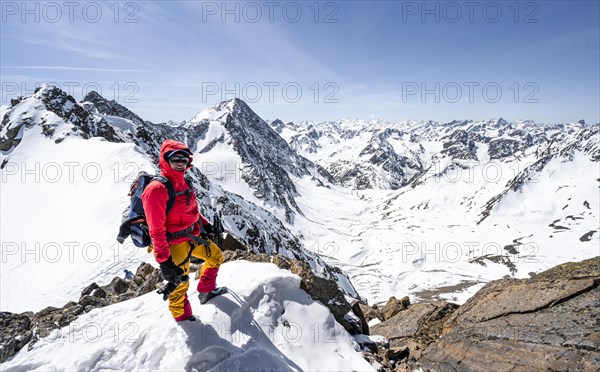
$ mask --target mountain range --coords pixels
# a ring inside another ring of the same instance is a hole
[[[337,280],[347,295],[380,304],[392,295],[412,294],[418,298],[443,298],[461,302],[490,280],[505,276],[524,277],[567,260],[587,258],[598,254],[600,125],[580,122],[547,125],[524,120],[510,122],[502,118],[483,121],[464,120],[441,123],[430,121],[394,122],[350,119],[322,122],[288,122],[262,119],[242,99],[229,100],[205,109],[184,123],[151,123],[117,102],[91,92],[80,102],[54,86],[42,86],[33,96],[14,99],[10,107],[3,107],[0,134],[2,165],[6,173],[38,149],[38,141],[44,141],[44,147],[58,153],[68,149],[67,143],[98,141],[116,144],[119,151],[111,155],[112,165],[99,158],[102,167],[133,163],[135,171],[155,165],[162,140],[175,139],[184,142],[194,153],[193,177],[205,216],[211,218],[215,211],[221,212],[227,230],[256,253],[279,254],[308,262],[319,275]],[[119,174],[113,187],[124,193],[106,200],[112,204],[101,212],[116,215],[126,205],[126,188],[133,174]],[[8,224],[5,229],[9,241],[19,241]],[[17,183],[14,176],[3,188],[13,192],[12,182]]]

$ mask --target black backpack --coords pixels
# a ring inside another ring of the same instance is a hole
[[[187,195],[188,204],[194,194],[194,189],[190,179],[186,177],[185,180],[188,186],[188,190],[176,193],[172,184],[165,176],[150,175],[142,170],[131,185],[130,190],[128,195],[131,199],[130,205],[123,213],[124,218],[120,227],[117,239],[118,243],[123,243],[128,236],[131,236],[134,245],[138,247],[146,247],[151,244],[151,240],[147,223],[145,217],[145,213],[142,201],[142,194],[146,187],[153,181],[161,182],[166,188],[169,196],[166,207],[166,215],[170,212],[175,202],[176,197],[180,195]]]

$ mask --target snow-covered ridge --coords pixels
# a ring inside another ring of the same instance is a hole
[[[119,116],[100,115],[98,110],[87,110],[58,88],[43,85],[32,97],[22,99],[6,111],[0,130],[2,176],[2,238],[13,249],[2,263],[2,273],[30,271],[38,284],[31,289],[31,296],[18,296],[25,288],[20,276],[3,274],[2,310],[19,311],[36,310],[49,305],[58,305],[92,280],[101,282],[119,274],[133,262],[148,261],[146,252],[127,245],[121,247],[114,242],[122,211],[128,204],[128,187],[139,171],[157,172],[156,161],[162,141],[167,138],[181,140],[193,149],[202,135],[199,127],[189,129],[145,122],[141,124]],[[211,221],[215,210],[219,210],[227,229],[249,249],[257,253],[280,254],[307,262],[316,273],[338,281],[348,295],[358,296],[348,279],[328,265],[316,254],[305,248],[303,244],[276,215],[285,213],[278,209],[266,210],[259,200],[247,200],[209,179],[202,172],[206,169],[194,168],[190,173],[195,182],[203,214]],[[19,204],[24,200],[39,208],[33,213]],[[59,256],[56,260],[44,259],[51,250]],[[200,154],[195,154],[195,163],[201,167],[203,163]],[[36,252],[35,258],[29,259],[27,251]],[[22,221],[28,221],[25,231]]]
[[[89,108],[94,113],[100,114],[105,116],[118,117],[129,120],[138,125],[144,123],[144,120],[134,113],[114,100],[107,100],[95,91],[91,91],[82,99],[81,105],[85,108]]]
[[[289,142],[290,146],[300,153],[328,170],[339,184],[355,189],[397,189],[409,183],[414,176],[424,172],[433,164],[444,158],[481,161],[511,161],[524,156],[529,152],[543,151],[552,144],[561,143],[563,147],[576,146],[583,134],[592,143],[587,148],[593,158],[600,156],[598,149],[600,124],[588,125],[582,121],[565,124],[544,125],[528,120],[517,120],[512,123],[500,118],[486,121],[475,121],[467,120],[444,123],[425,121],[388,122],[376,120],[371,121],[348,119],[316,123],[312,122],[284,123],[278,119],[269,124]]]
[[[55,331],[35,344],[30,351],[23,350],[2,365],[4,371],[81,370],[97,371],[110,369],[129,370],[209,370],[220,371],[245,370],[373,370],[372,366],[363,359],[354,340],[335,320],[327,308],[311,299],[300,287],[300,278],[278,268],[273,264],[238,261],[224,264],[219,273],[219,281],[228,287],[229,293],[215,298],[201,307],[191,292],[192,305],[197,321],[177,323],[171,318],[161,297],[153,292],[121,303],[93,310],[81,316],[68,326]]]
[[[285,212],[283,218],[290,223],[294,222],[295,215],[303,213],[294,199],[299,195],[291,177],[309,177],[319,186],[324,186],[323,181],[332,182],[333,178],[323,169],[300,155],[288,145],[286,141],[281,137],[245,103],[237,98],[219,104],[204,110],[186,124],[186,128],[196,131],[197,137],[192,146],[198,153],[198,159],[205,163],[217,165],[236,177],[224,177],[224,172],[215,174],[206,174],[210,179],[221,183],[224,188],[237,193],[258,204],[263,204],[276,213],[282,208]],[[245,193],[249,189],[252,193]]]
[[[52,138],[58,142],[71,135],[79,136],[84,138],[97,137],[102,137],[111,142],[120,142],[121,140],[116,134],[115,130],[101,117],[88,113],[76,102],[74,98],[60,89],[50,85],[45,84],[36,90],[32,96],[27,98],[23,97],[13,100],[11,107],[3,111],[3,116],[0,128],[0,151],[11,151],[19,144],[25,128],[31,128],[36,125],[45,136]]]

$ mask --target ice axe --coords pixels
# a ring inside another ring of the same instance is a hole
[[[172,293],[180,284],[188,281],[190,276],[186,275],[181,275],[183,276],[179,276],[174,280],[176,281],[170,281],[161,289],[157,290],[157,293],[163,295],[163,300],[166,301]]]
[[[221,216],[220,212],[215,212],[213,215],[213,233],[211,239],[218,246],[222,249],[223,247],[223,234],[225,231],[222,223]]]

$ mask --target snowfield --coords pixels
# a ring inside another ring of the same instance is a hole
[[[204,371],[241,371],[268,370],[287,371],[310,370],[374,370],[362,357],[355,340],[335,321],[327,308],[311,299],[300,287],[300,278],[269,263],[253,263],[240,261],[223,264],[219,276],[219,284],[229,287],[229,293],[220,296],[200,306],[194,289],[188,291],[196,321],[174,322],[161,295],[152,293],[107,307],[93,310],[81,316],[74,322],[38,342],[31,351],[23,350],[1,366],[3,371],[63,371],[67,370],[88,371],[123,370]],[[189,288],[195,288],[198,282],[192,281]]]
[[[58,145],[35,130],[25,130],[23,141],[27,146],[18,146],[10,155],[10,160],[2,170],[1,207],[0,211],[2,244],[0,309],[11,312],[38,311],[48,306],[60,307],[67,301],[78,297],[82,289],[93,281],[106,284],[116,275],[121,276],[125,268],[134,271],[141,261],[154,261],[145,249],[139,249],[129,241],[120,246],[116,241],[122,211],[129,205],[128,187],[140,170],[155,172],[149,159],[136,150],[134,144],[115,144],[96,138],[86,140],[68,137]]]
[[[424,150],[421,155],[427,170],[409,184],[394,190],[376,189],[356,190],[335,186],[318,189],[304,179],[294,179],[301,196],[296,199],[303,213],[290,229],[302,237],[307,247],[321,254],[328,263],[341,267],[349,276],[357,291],[371,303],[385,304],[390,296],[402,297],[407,295],[416,300],[446,299],[461,304],[488,282],[506,276],[522,278],[568,261],[576,261],[600,255],[600,168],[590,155],[575,150],[572,156],[554,156],[539,170],[532,170],[519,189],[513,190],[510,186],[515,178],[524,174],[539,158],[543,148],[533,146],[503,160],[490,160],[487,143],[476,142],[477,160],[467,160],[439,155],[443,144],[436,138],[452,132],[444,125],[432,126],[414,122],[387,123],[345,119],[340,122],[271,124],[300,153],[326,168],[343,161],[370,167],[369,159],[359,154],[368,142],[369,136],[364,131],[371,130],[373,138],[377,138],[379,131],[393,128],[419,135]],[[531,122],[515,122],[515,126],[537,136],[541,135],[540,129]],[[419,152],[412,141],[400,151],[405,155]],[[590,147],[598,149],[600,136],[597,132],[590,140]],[[386,172],[381,168],[373,171],[378,179],[386,179]],[[552,127],[542,128],[549,135],[562,132]],[[498,135],[498,129],[487,129],[483,133],[487,136]],[[394,146],[399,147],[400,140],[392,136]],[[486,125],[468,123],[468,128]],[[502,121],[491,121],[492,126]],[[411,136],[403,135],[407,142]]]

